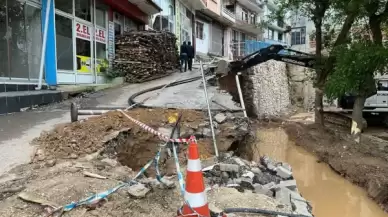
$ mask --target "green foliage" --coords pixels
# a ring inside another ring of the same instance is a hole
[[[113,67],[108,67],[101,70],[101,71],[106,79],[109,80],[113,80],[115,78],[124,76],[123,75],[123,73],[119,70],[118,70]],[[108,66],[109,66],[109,62],[106,58],[105,60],[104,58],[103,65]]]
[[[335,70],[330,74],[326,83],[325,92],[328,98],[332,99],[343,96],[345,94],[353,94],[359,96],[366,96],[369,94],[374,92],[376,87],[374,77],[377,72],[383,74],[388,61],[388,49],[384,47],[376,45],[369,41],[359,41],[348,45],[342,45],[333,50],[336,57]]]

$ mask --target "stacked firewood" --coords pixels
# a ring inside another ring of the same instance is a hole
[[[173,33],[162,31],[131,31],[118,36],[116,38],[115,58],[113,67],[125,77],[125,81],[131,83],[139,83],[155,79],[166,76],[174,72],[179,66],[179,58],[176,43],[176,38]]]

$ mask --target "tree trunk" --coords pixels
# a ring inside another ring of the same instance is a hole
[[[360,143],[361,134],[363,130],[364,126],[364,121],[363,114],[364,104],[366,100],[366,97],[362,96],[357,96],[353,107],[352,118],[351,135],[355,142]]]
[[[315,111],[314,109],[315,115],[315,123],[321,126],[324,126],[323,106],[323,90],[318,87],[316,87],[315,90]]]
[[[322,17],[318,17],[314,22],[316,31],[316,43],[315,54],[318,62],[316,70],[318,80],[321,76],[323,71],[321,67],[322,55],[322,44],[323,40],[322,29]],[[314,105],[315,111],[314,109],[315,115],[315,122],[317,125],[324,126],[323,109],[323,85],[321,85],[318,81],[315,87],[315,101]]]

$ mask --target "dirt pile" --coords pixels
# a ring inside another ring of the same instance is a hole
[[[34,159],[35,162],[43,162],[58,159],[76,159],[85,155],[97,152],[106,154],[113,158],[117,158],[123,165],[126,165],[135,170],[139,169],[155,156],[159,149],[159,144],[163,144],[160,138],[144,130],[124,116],[119,112],[110,112],[97,117],[93,117],[86,120],[59,126],[51,132],[46,132],[34,142],[39,146]],[[182,113],[180,132],[181,138],[187,138],[192,135],[197,136],[200,152],[203,159],[208,158],[214,154],[214,150],[211,138],[210,124],[204,112],[189,110],[161,109],[144,109],[138,108],[127,112],[128,115],[140,121],[157,130],[164,132],[171,130],[173,124],[169,123],[169,119],[176,118],[178,113]],[[226,151],[237,141],[241,141],[249,131],[249,126],[246,119],[234,116],[230,114],[215,113],[214,116],[218,122],[215,122],[216,128],[216,134],[219,151]],[[183,160],[185,151],[180,151]],[[183,144],[179,147],[184,150],[186,146]]]
[[[388,142],[368,135],[363,135],[362,140],[360,144],[356,144],[352,142],[349,136],[333,129],[320,129],[313,125],[290,122],[283,126],[289,135],[289,138],[299,145],[316,154],[320,161],[326,162],[336,171],[343,176],[354,183],[366,189],[369,196],[382,206],[384,210],[388,211]]]
[[[90,118],[85,121],[81,121],[67,124],[56,127],[53,131],[44,133],[33,142],[39,146],[36,160],[42,160],[60,158],[75,158],[101,150],[106,142],[112,137],[112,133],[122,129],[130,129],[132,135],[136,138],[136,142],[143,143],[147,143],[149,147],[157,145],[161,140],[155,136],[145,131],[125,117],[119,112],[114,111],[103,115]],[[204,122],[205,117],[203,113],[191,110],[177,110],[155,109],[134,109],[127,112],[128,115],[156,129],[161,126],[168,125],[168,118],[175,115],[178,111],[182,113],[182,123],[189,125],[197,125]]]

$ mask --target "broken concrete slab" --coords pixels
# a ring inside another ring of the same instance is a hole
[[[218,113],[214,118],[217,123],[221,124],[226,121],[227,117],[224,113]]]
[[[241,182],[240,186],[247,189],[254,190],[254,187],[252,183],[252,179],[251,179],[247,177],[243,177],[242,179],[241,177]]]
[[[295,191],[291,191],[291,200],[296,200],[300,201],[307,202],[307,200],[301,196],[301,194]]]
[[[238,164],[240,166],[247,166],[242,159],[235,157],[233,158],[232,158],[236,164]]]
[[[287,179],[292,177],[292,172],[282,166],[278,166],[276,169],[276,172],[277,176],[278,176],[284,179]]]
[[[234,172],[238,173],[240,168],[239,165],[231,164],[223,164],[223,163],[219,165],[220,167],[220,171],[229,172]]]
[[[291,194],[289,189],[284,187],[280,187],[282,188],[277,189],[275,193],[275,198],[281,202],[286,205],[291,205]]]
[[[252,181],[255,175],[253,172],[249,171],[245,172],[242,176],[242,177],[251,179]]]
[[[273,196],[273,192],[268,188],[262,185],[258,184],[255,184],[253,185],[254,189],[254,193],[257,193],[266,195],[271,197]]]
[[[262,174],[262,170],[261,172],[260,168],[254,167],[256,168],[252,168],[251,171],[255,174],[259,175]]]
[[[129,194],[130,195],[136,198],[144,198],[146,195],[150,190],[151,189],[146,188],[145,185],[141,184],[142,183],[138,183],[134,185],[128,187],[127,191]]]
[[[308,205],[307,203],[302,201],[297,200],[293,200],[291,201],[294,208],[296,209],[293,211],[297,214],[308,216],[312,216],[313,215],[309,212]]]
[[[297,187],[297,185],[296,180],[292,179],[294,180],[279,181],[281,182],[272,188],[278,189],[283,187],[287,188],[291,190],[295,190]]]

